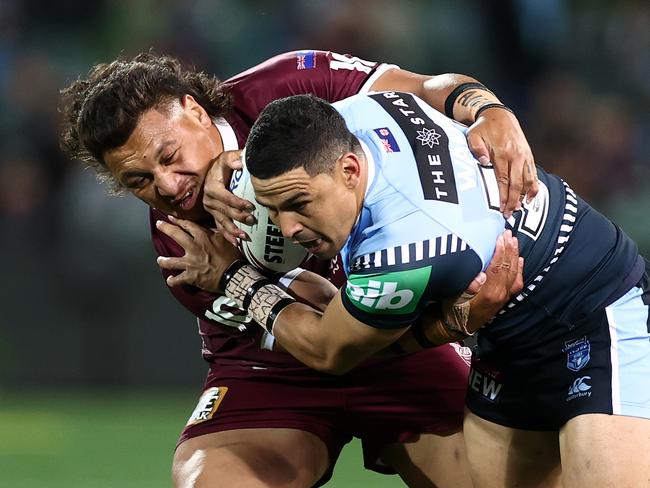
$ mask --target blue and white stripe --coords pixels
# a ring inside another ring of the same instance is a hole
[[[497,315],[501,315],[513,308],[519,303],[525,300],[537,287],[562,254],[573,230],[578,210],[578,200],[573,190],[563,181],[566,192],[566,199],[564,213],[557,238],[553,256],[546,267],[542,269],[536,277],[531,281],[529,285],[510,301]]]
[[[470,248],[467,243],[454,234],[447,234],[436,238],[397,246],[366,254],[355,258],[350,268],[350,272],[358,272],[362,270],[377,269],[381,269],[397,265],[411,264],[426,261],[436,257],[469,250]]]

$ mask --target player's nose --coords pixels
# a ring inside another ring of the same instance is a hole
[[[299,223],[297,219],[293,218],[290,213],[279,212],[277,217],[280,230],[281,230],[283,236],[288,239],[293,239],[302,229],[303,231],[303,226]]]
[[[177,197],[180,190],[180,178],[175,174],[171,172],[162,172],[155,175],[154,181],[159,194],[166,197]]]

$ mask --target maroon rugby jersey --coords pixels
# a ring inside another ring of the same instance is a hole
[[[365,61],[346,55],[321,51],[298,51],[279,55],[223,82],[233,96],[233,111],[216,124],[222,136],[225,150],[243,148],[252,125],[265,106],[273,100],[297,94],[311,93],[330,102],[334,102],[364,91],[368,91],[376,79],[394,66]],[[204,359],[213,362],[261,363],[290,366],[301,364],[288,354],[269,351],[260,347],[264,332],[227,298],[188,286],[170,288],[173,295],[199,319],[199,332],[202,338]],[[150,209],[152,239],[157,253],[163,256],[183,256],[183,248],[155,227],[155,220],[166,220],[166,215],[155,209]],[[330,279],[338,286],[344,282],[342,272],[336,264],[314,262],[311,269]],[[234,324],[240,328],[224,325],[225,323]],[[170,273],[163,271],[165,278]]]

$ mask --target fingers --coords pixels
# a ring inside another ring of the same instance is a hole
[[[206,231],[202,227],[195,223],[191,221],[182,219],[169,215],[168,217],[172,223],[178,226],[182,229],[189,235],[194,239],[200,233]]]
[[[225,214],[225,210],[221,208],[216,210],[214,209],[206,208],[214,220],[216,228],[221,232],[223,236],[233,244],[237,244],[237,238],[249,241],[250,237],[242,230],[230,219]]]
[[[504,234],[505,247],[502,262],[502,267],[508,267],[508,272],[503,284],[505,293],[510,296],[522,290],[524,284],[523,275],[524,258],[519,256],[518,239],[511,235],[510,231],[506,231]]]
[[[496,241],[494,253],[486,272],[491,275],[498,276],[503,266],[502,265],[505,259],[505,242],[504,233],[498,236]]]
[[[186,265],[182,257],[172,257],[158,256],[156,261],[160,268],[164,270],[176,270],[185,269]]]
[[[509,168],[509,185],[507,193],[507,198],[504,210],[504,216],[505,214],[507,219],[513,211],[521,210],[522,195],[526,193],[523,191],[524,185],[523,177],[524,173],[524,159],[521,157],[517,157],[503,164]]]
[[[249,201],[238,197],[232,193],[223,185],[219,187],[212,183],[208,189],[207,184],[204,190],[203,204],[205,208],[209,210],[211,209],[222,212],[230,218],[234,218],[241,221],[248,216],[255,209],[255,205]],[[239,215],[242,211],[245,215]],[[239,217],[243,217],[241,220]]]
[[[163,233],[167,235],[184,248],[186,248],[191,245],[193,239],[192,235],[191,235],[179,226],[160,220],[156,221],[156,227]]]
[[[518,249],[518,239],[512,235],[511,230],[506,230],[504,233],[504,253],[501,267],[509,270],[506,277],[506,282],[508,289],[516,277],[518,270],[518,260],[519,256]]]
[[[251,213],[255,208],[254,204],[244,199],[239,198],[223,187],[217,188],[213,186],[211,192],[206,187],[204,190],[203,205],[213,218],[217,227],[231,243],[235,244],[238,237],[245,240],[250,240],[246,233],[238,228],[234,221],[235,220],[251,225],[255,223],[255,218]]]
[[[538,192],[539,188],[537,176],[537,173],[534,162],[531,160],[527,160],[524,169],[524,189],[528,189],[526,193],[526,202],[529,203],[534,199]]]
[[[523,273],[524,267],[524,257],[519,257],[517,261],[517,270],[516,274],[509,291],[511,295],[517,294],[523,289],[524,285]]]
[[[506,110],[489,109],[490,117],[482,116],[468,129],[467,136],[468,144],[472,152],[482,165],[486,159],[493,165],[497,179],[500,201],[500,210],[507,219],[511,216],[512,212],[520,209],[524,195],[529,203],[537,195],[538,187],[532,152],[524,134],[515,116]]]
[[[248,216],[255,209],[255,205],[249,201],[238,197],[224,187],[222,188],[213,190],[205,193],[209,198],[216,202],[209,201],[208,203],[213,203],[221,204],[226,212],[245,212]],[[231,217],[236,217],[236,214],[227,214]]]
[[[479,292],[483,285],[486,281],[487,277],[485,273],[480,272],[473,280],[465,291],[460,298],[465,300],[471,298]]]
[[[243,165],[241,157],[242,150],[236,149],[238,150],[231,150],[222,152],[220,156],[224,164],[228,166],[231,170],[237,170],[241,169]]]
[[[183,272],[177,275],[172,275],[168,276],[166,280],[166,284],[170,287],[173,287],[188,284],[189,278],[186,272]]]
[[[490,151],[483,138],[477,135],[473,132],[468,132],[467,141],[471,152],[481,165],[486,166],[490,165]]]
[[[205,178],[203,202],[204,208],[212,215],[219,230],[224,230],[232,236],[240,233],[232,221],[250,222],[251,214],[255,207],[253,203],[238,197],[229,191],[228,187],[233,171],[242,167],[242,163],[239,150],[222,152],[214,161]]]

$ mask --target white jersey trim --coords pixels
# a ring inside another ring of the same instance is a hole
[[[399,69],[399,66],[392,64],[380,64],[376,69],[374,73],[367,79],[361,87],[358,92],[360,94],[365,94],[370,92],[371,88],[375,81],[380,78],[383,74],[392,69]]]
[[[611,374],[611,387],[612,413],[616,415],[621,415],[621,402],[619,372],[620,374],[617,326],[614,316],[612,307],[608,307],[605,309],[609,327],[610,338],[611,344],[610,349],[611,365],[612,369]]]
[[[288,290],[291,285],[296,278],[305,270],[299,267],[286,273],[279,279],[278,284],[281,287],[285,290]]]
[[[223,118],[220,117],[213,119],[213,123],[219,132],[222,140],[223,147],[223,151],[235,150],[239,149],[237,139],[234,131],[229,123]]]
[[[370,188],[374,180],[376,172],[376,163],[372,152],[367,144],[363,140],[359,139],[359,141],[367,161],[367,180],[366,189],[364,195],[364,200],[367,196]]]

